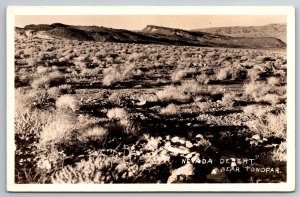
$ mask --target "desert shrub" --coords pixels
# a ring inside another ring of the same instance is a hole
[[[49,70],[49,68],[44,66],[38,66],[36,69],[36,73],[40,74],[44,74],[48,72]]]
[[[242,60],[243,62],[248,60],[250,58],[246,56],[241,56],[240,58],[241,62]]]
[[[73,53],[69,53],[64,55],[65,57],[64,56],[65,61],[69,61],[73,59],[75,56]]]
[[[28,108],[21,108],[21,110],[19,105],[15,107],[19,107],[16,111],[14,118],[14,126],[15,134],[21,139],[25,139],[30,136],[37,138],[45,125],[51,118],[51,116],[49,112],[33,109],[35,110],[32,110]]]
[[[159,100],[164,102],[173,101],[186,102],[190,100],[190,96],[187,95],[180,91],[174,86],[168,86],[163,90],[156,92],[156,94]]]
[[[114,58],[108,56],[104,58],[106,59],[105,60],[106,64],[112,64],[116,63]]]
[[[145,93],[138,95],[139,96],[134,95],[130,98],[133,100],[135,99],[139,100],[139,104],[138,102],[137,105],[143,105],[147,103],[145,102],[157,102],[158,100],[158,99],[155,93]]]
[[[107,155],[98,150],[94,156],[90,156],[87,160],[82,160],[74,165],[73,166],[69,165],[62,168],[51,175],[51,183],[113,183],[136,182],[166,182],[170,173],[165,169],[169,169],[170,157],[168,153],[161,145],[162,141],[161,137],[156,138],[148,136],[144,137],[147,143],[143,145],[139,151],[135,151],[137,147],[125,148],[128,152],[128,155],[117,154]],[[167,168],[160,168],[163,166]],[[148,175],[150,171],[151,176]],[[136,161],[142,161],[140,163]],[[158,173],[152,173],[154,172],[160,172]]]
[[[263,63],[263,62],[266,57],[261,55],[257,55],[259,56],[256,56],[256,59],[258,63]]]
[[[57,87],[52,87],[47,90],[47,92],[50,96],[54,98],[60,96],[62,94],[69,94],[73,93],[73,91],[72,86],[67,84],[62,84],[64,85],[61,85]]]
[[[30,57],[26,59],[27,65],[30,66],[36,66],[41,60],[41,58],[37,57]]]
[[[266,138],[272,137],[283,138],[281,139],[286,139],[286,131],[287,127],[286,118],[286,114],[284,111],[280,111],[280,112],[275,114],[274,112],[270,111],[270,109],[261,107],[252,106],[244,109],[244,113],[245,112],[255,117],[256,118],[245,123],[251,129],[254,134],[258,134]]]
[[[120,108],[112,108],[114,109],[110,109],[107,113],[107,117],[110,119],[125,119],[129,118],[129,116],[128,112],[124,109]]]
[[[283,70],[276,70],[274,73],[274,77],[275,75],[278,79],[279,77],[280,82],[282,83],[286,81],[287,76],[287,72]]]
[[[140,131],[140,127],[137,123],[130,119],[130,116],[126,110],[121,108],[115,108],[108,110],[107,115],[107,117],[110,118],[113,124],[110,125],[108,129],[109,130],[116,133],[123,133],[131,135],[138,135],[139,131]]]
[[[266,56],[262,58],[262,60],[263,62],[274,61],[274,58],[270,56]]]
[[[71,85],[67,84],[63,84],[63,85],[58,86],[58,88],[60,92],[60,94],[68,94],[73,93],[73,90]]]
[[[194,97],[194,101],[197,102],[206,102],[211,100],[211,99],[209,95],[198,95]]]
[[[76,59],[76,61],[81,62],[88,61],[88,59],[89,59],[87,54],[80,54]],[[79,51],[78,50],[78,52],[79,52]]]
[[[196,72],[196,69],[194,68],[186,68],[184,69],[178,70],[174,71],[174,72],[171,77],[171,79],[174,83],[175,82],[182,80],[185,77],[190,74],[192,74]]]
[[[222,100],[221,100],[220,104],[226,107],[232,107],[234,104],[234,100],[236,99],[236,95],[232,93],[225,93],[223,96]]]
[[[268,84],[272,86],[277,86],[281,84],[281,79],[277,77],[272,77],[268,78]]]
[[[264,116],[269,113],[273,113],[275,108],[271,106],[254,105],[249,105],[243,108],[243,112],[247,115],[251,115],[255,117],[257,117],[261,119]],[[278,108],[279,109],[282,111],[284,109]]]
[[[175,65],[177,61],[177,57],[175,56],[171,56],[173,57],[169,57],[167,60],[166,64],[171,65]]]
[[[90,58],[92,59],[91,60],[93,64],[99,64],[97,65],[101,64],[101,61],[98,57],[94,56]]]
[[[244,95],[253,99],[257,102],[267,102],[274,105],[276,104],[283,103],[285,102],[286,94],[285,96],[286,90],[284,87],[272,86],[267,83],[257,82],[252,82],[248,84],[245,84],[244,87]]]
[[[211,109],[212,105],[212,102],[210,101],[203,101],[205,102],[196,101],[195,104],[200,110],[205,112],[206,111],[210,109]]]
[[[17,82],[19,82],[21,84],[26,84],[26,85],[30,83],[31,77],[29,76],[25,73],[20,73],[19,71],[20,75],[16,76],[15,77],[15,87],[17,87]]]
[[[186,67],[186,62],[183,62],[186,60],[183,59],[179,59],[181,60],[178,60],[177,64],[176,62],[177,69],[182,69],[183,71]]]
[[[58,87],[52,87],[48,89],[47,92],[51,97],[56,97],[60,95],[61,93]]]
[[[57,113],[53,115],[52,121],[48,121],[46,125],[43,128],[40,134],[40,138],[39,145],[40,149],[43,150],[50,148],[52,151],[54,146],[55,147],[61,144],[66,144],[71,143],[72,135],[76,133],[74,131],[76,127],[76,117],[70,114],[58,112]]]
[[[220,69],[216,76],[217,80],[224,80],[228,79],[232,77],[232,73],[231,68],[226,68],[228,67]]]
[[[284,139],[286,139],[287,121],[286,113],[285,112],[281,112],[278,114],[272,114],[274,113],[267,114],[267,116],[266,118],[268,129],[266,130],[270,131],[271,135],[271,137],[273,133],[273,136],[278,137]]]
[[[120,105],[122,102],[124,98],[124,97],[121,93],[117,92],[112,93],[108,98],[108,101],[116,105]]]
[[[82,113],[77,116],[77,122],[79,127],[78,129],[83,131],[88,128],[86,127],[89,126],[94,127],[94,126],[99,124],[99,119],[93,116],[86,114],[82,114]]]
[[[125,66],[120,66],[110,67],[103,70],[103,74],[104,76],[102,81],[103,85],[108,86],[109,86],[115,83],[124,81],[124,80],[132,78],[136,73],[136,65],[132,64],[129,64]]]
[[[15,101],[14,106],[15,104],[15,113],[21,112],[25,109],[30,109],[30,102],[28,98],[28,96],[27,98],[24,90],[23,92],[21,88],[17,88],[14,93]]]
[[[49,178],[49,174],[60,169],[64,164],[64,160],[66,157],[66,156],[63,152],[58,150],[54,148],[52,148],[50,152],[49,150],[46,154],[41,148],[41,150],[35,159],[36,161],[36,165],[35,172],[37,173],[41,173],[42,176],[47,176],[45,177],[44,178],[44,182],[48,183],[50,182]]]
[[[272,94],[267,94],[258,98],[254,99],[258,102],[266,102],[272,104],[273,106],[277,104],[284,103],[285,103],[286,97],[287,96],[279,96],[281,95],[270,93]]]
[[[68,95],[63,95],[59,97],[56,101],[56,106],[58,109],[69,110],[69,109],[75,112],[75,111],[79,110],[80,106],[80,103],[75,96],[74,96],[67,94]]]
[[[208,84],[210,80],[208,76],[206,74],[202,74],[197,77],[197,82],[199,82],[199,83],[204,85]]]
[[[78,61],[74,61],[75,68],[80,69],[78,70],[83,70],[87,68],[85,67],[87,67],[85,62],[80,61],[76,60]]]
[[[42,108],[46,106],[49,106],[53,104],[51,103],[50,102],[50,96],[47,92],[47,90],[43,89],[35,90],[34,88],[23,93],[22,94],[20,101],[22,100],[23,104],[32,109],[37,108],[41,109]]]
[[[248,71],[245,69],[241,68],[237,68],[235,69],[234,70],[232,76],[233,79],[236,80],[242,81],[247,79],[248,75]]]
[[[128,56],[128,61],[131,62],[139,62],[143,60],[141,59],[144,59],[146,57],[145,54],[141,53],[133,53]]]
[[[223,87],[225,86],[208,86],[207,88],[207,92],[209,92],[211,96],[213,95],[220,94],[218,95],[224,94],[225,91],[226,93],[226,88]]]
[[[34,168],[35,164],[37,145],[42,131],[45,125],[51,120],[52,116],[50,111],[46,111],[33,108],[28,104],[26,104],[28,101],[26,96],[21,93],[17,93],[15,97],[15,102],[14,125],[14,130],[15,144],[15,161],[17,178],[16,181],[18,183],[44,183],[46,179],[44,175],[47,175],[44,173],[40,173],[36,172]],[[34,167],[27,167],[28,165]]]
[[[168,184],[172,183],[176,183],[187,182],[187,181],[190,177],[194,175],[195,171],[195,167],[190,163],[186,164],[185,165],[173,170],[170,177],[168,178],[167,182]]]
[[[247,115],[252,115],[256,114],[258,117],[262,117],[260,116],[263,115],[265,112],[265,110],[262,111],[262,114],[260,113],[261,111],[262,106],[250,105],[247,106],[243,108],[243,112]]]
[[[56,83],[64,81],[63,80],[63,78],[60,72],[56,71],[55,71],[53,72],[52,72],[47,75],[41,76],[41,77],[36,79],[31,83],[31,87],[35,89],[44,88],[48,88]]]
[[[66,159],[66,155],[65,151],[67,147],[74,146],[75,142],[78,147],[78,141],[77,137],[78,135],[76,117],[72,114],[58,112],[53,114],[51,120],[46,123],[43,127],[39,137],[39,141],[36,146],[37,146],[37,155],[35,160],[37,161],[37,170],[45,171],[50,174],[62,168],[64,164],[64,160]]]
[[[137,69],[135,75],[136,76],[142,76],[143,75],[143,71],[142,71],[139,69]]]
[[[173,116],[173,115],[177,115],[179,113],[180,109],[179,107],[173,104],[170,104],[166,107],[161,109],[160,112],[162,115]]]
[[[205,57],[209,59],[218,59],[218,55],[219,56],[217,52],[215,51],[211,51],[207,53]]]
[[[121,131],[126,134],[137,136],[141,135],[140,134],[140,129],[141,131],[140,125],[132,120],[131,120],[127,118],[123,119],[120,119],[119,122],[121,127]]]
[[[278,162],[278,161],[282,162],[286,162],[287,160],[287,142],[285,141],[283,142],[281,142],[278,147],[273,150],[271,154],[271,157],[274,162]]]
[[[22,110],[28,108],[28,109],[32,109],[36,106],[38,105],[42,105],[47,102],[48,96],[48,95],[46,91],[44,90],[38,91],[34,90],[30,90],[26,91],[21,89],[22,88],[19,88],[15,90],[15,109],[17,113],[20,110],[18,109]]]
[[[51,69],[48,70],[54,71],[58,71],[59,69],[59,67],[55,65],[53,65],[52,64]],[[69,67],[65,70],[69,71],[67,70],[72,68]]]
[[[61,57],[57,59],[59,60],[58,61],[62,63],[67,62],[68,61],[67,57]]]
[[[97,126],[93,126],[95,127],[92,127],[85,129],[81,131],[78,137],[79,141],[83,141],[94,140],[100,140],[104,139],[107,135],[108,134],[108,130],[102,127]]]
[[[85,77],[95,77],[99,76],[100,72],[101,72],[101,68],[99,67],[91,69],[90,68],[86,68],[82,69],[80,74]]]
[[[123,80],[126,79],[130,78],[136,74],[136,70],[137,66],[134,64],[130,64],[126,65],[122,71]]]
[[[269,93],[270,91],[270,87],[264,83],[256,82],[250,82],[252,83],[245,84],[244,87],[244,92],[245,94],[254,98],[258,98]]]
[[[177,87],[177,88],[179,91],[184,93],[187,94],[191,95],[192,94],[196,94],[200,92],[201,90],[201,88],[198,82],[194,80],[186,80],[182,82],[180,86]]]
[[[260,65],[262,69],[261,68],[261,73],[259,74],[261,79],[266,80],[266,78],[273,76],[274,76],[274,75],[276,71],[274,67],[273,63],[267,62],[269,63],[265,63],[261,65]]]
[[[77,163],[73,166],[66,166],[62,169],[56,172],[51,176],[51,180],[53,184],[63,183],[67,183],[71,184],[78,183],[84,184],[99,183],[127,182],[130,181],[132,182],[138,178],[141,180],[145,179],[146,175],[151,169],[155,170],[157,166],[161,165],[161,162],[155,165],[156,160],[155,159],[160,157],[153,155],[147,153],[148,159],[141,158],[145,160],[145,164],[141,166],[130,160],[131,156],[134,154],[131,150],[129,156],[117,156],[119,155],[108,156],[102,153],[98,153],[98,157],[90,157],[87,161],[83,160]]]
[[[252,81],[250,82],[254,82],[260,79],[260,74],[262,73],[261,69],[262,71],[262,68],[258,66],[253,67],[252,69],[248,70],[248,78]]]
[[[48,76],[43,76],[39,78],[34,80],[33,82],[32,80],[31,87],[35,89],[43,88],[47,88],[49,87],[50,79]]]
[[[145,146],[143,148],[148,151],[155,151],[157,150],[159,145],[161,144],[162,138],[160,137],[153,137],[148,134],[144,134],[143,137],[147,142]]]
[[[48,174],[44,171],[38,172],[29,168],[24,168],[24,167],[20,170],[21,169],[16,169],[16,176],[17,178],[16,183],[19,184],[42,184],[49,183],[47,175]]]
[[[120,159],[122,158],[114,157],[109,157],[102,154],[102,155],[96,158],[89,158],[89,160],[85,161],[78,162],[74,167],[68,166],[65,167],[59,171],[54,173],[51,177],[52,183],[56,184],[67,183],[71,184],[78,183],[84,184],[93,183],[108,183],[112,181],[113,177],[109,175],[112,171],[112,167],[116,167],[118,163],[124,162]]]

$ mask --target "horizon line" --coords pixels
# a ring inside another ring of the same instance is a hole
[[[190,29],[179,28],[177,27],[164,26],[148,24],[144,28],[137,30],[136,28],[135,30],[122,28],[117,28],[106,26],[98,25],[94,24],[96,25],[75,25],[64,23],[58,22],[56,23],[50,23],[52,24],[47,23],[43,23],[29,24],[22,27],[18,26],[15,26],[15,28],[20,28],[24,29],[26,26],[35,25],[48,25],[50,26],[54,24],[59,24],[68,26],[72,26],[77,27],[75,26],[92,27],[101,27],[114,29],[125,30],[136,31],[140,31],[149,26],[159,27],[175,29],[185,30],[189,31],[201,29],[207,29],[220,28],[224,28],[241,27],[261,27],[271,25],[285,25],[288,23],[269,23],[262,25],[242,25],[224,26],[220,26],[206,27]]]

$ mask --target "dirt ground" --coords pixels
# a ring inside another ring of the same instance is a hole
[[[15,141],[16,145],[15,160],[16,183],[215,183],[286,182],[286,71],[287,63],[285,50],[271,50],[224,48],[209,48],[165,45],[88,42],[65,40],[15,37]]]

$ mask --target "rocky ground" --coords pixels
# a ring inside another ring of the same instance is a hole
[[[285,115],[286,93],[286,52],[281,50],[263,50],[241,49],[209,48],[161,45],[150,45],[86,42],[34,38],[30,40],[17,37],[15,59],[16,114],[15,119],[15,182],[20,183],[215,183],[286,182],[286,120]]]

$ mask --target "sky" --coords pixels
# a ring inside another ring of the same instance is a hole
[[[193,29],[213,27],[236,26],[259,26],[274,23],[286,23],[286,16],[282,15],[219,15],[137,15],[80,15],[66,15],[62,16],[54,15],[49,16],[45,15],[21,15],[15,16],[15,26],[19,27],[23,27],[29,24],[43,24],[62,23],[70,25],[82,25],[87,26],[92,25],[108,27],[121,29],[136,30],[140,30],[149,25],[154,25],[161,26],[184,29],[188,30]]]

